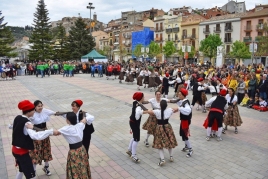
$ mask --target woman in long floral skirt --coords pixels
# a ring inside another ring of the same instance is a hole
[[[86,118],[85,118],[78,123],[77,122],[77,117],[75,113],[73,112],[69,112],[66,116],[66,122],[70,125],[62,127],[58,130],[58,134],[61,134],[66,139],[69,144],[70,149],[68,153],[67,159],[66,170],[66,179],[91,179],[91,173],[88,159],[88,155],[85,148],[82,144],[83,135],[83,131],[87,122]]]
[[[155,115],[157,119],[157,125],[155,131],[153,146],[151,147],[158,149],[160,157],[160,161],[157,165],[161,166],[165,164],[164,153],[164,148],[168,149],[170,157],[170,162],[174,161],[172,152],[173,152],[172,148],[175,148],[178,144],[171,125],[170,126],[169,119],[173,113],[173,109],[171,108],[167,108],[167,101],[165,100],[161,100],[160,104],[161,110],[157,109],[152,111],[147,112],[151,115]]]
[[[227,93],[226,98],[228,105],[227,111],[227,115],[225,115],[224,120],[225,127],[223,131],[224,134],[227,129],[227,125],[236,127],[235,128],[235,134],[239,133],[238,132],[237,126],[241,126],[242,122],[243,123],[240,115],[239,112],[237,104],[237,99],[238,101],[236,94],[235,96],[235,92],[233,88],[228,88],[228,95]]]
[[[29,153],[32,160],[33,164],[38,165],[36,164],[42,165],[42,161],[46,162],[45,163],[45,167],[44,165],[43,170],[49,177],[51,174],[51,173],[49,169],[49,161],[53,160],[51,152],[51,148],[50,139],[48,136],[46,139],[42,140],[34,140],[34,150],[31,150]],[[35,112],[31,120],[35,127],[45,130],[47,129],[46,122],[48,122],[50,118],[51,115],[55,115],[57,113],[53,111],[45,108],[43,108],[43,104],[40,100],[36,100],[34,103],[35,108]]]

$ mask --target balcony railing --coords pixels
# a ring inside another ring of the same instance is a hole
[[[159,38],[155,38],[154,41],[157,42],[162,42],[163,40],[164,39],[157,37]]]
[[[210,28],[203,28],[203,33],[205,34],[209,34],[210,32]]]
[[[187,38],[187,35],[185,34],[183,35],[182,35],[181,39],[183,40]]]
[[[233,26],[232,25],[230,26],[225,26],[225,32],[232,32],[233,30]]]
[[[259,41],[261,37],[262,36],[256,36],[255,38],[255,42],[259,42]]]
[[[176,27],[175,29],[174,27],[172,31],[175,33],[178,33],[179,31],[179,27]]]
[[[232,43],[232,38],[224,38],[224,42],[227,43]]]
[[[249,32],[252,31],[252,26],[250,25],[246,25],[248,26],[244,26],[244,30],[245,32]]]
[[[163,30],[163,28],[159,28],[154,31],[156,32],[162,32]]]
[[[132,35],[128,34],[126,34],[125,33],[124,38],[129,39],[130,39]]]
[[[256,29],[258,32],[262,32],[263,30],[263,24],[258,24],[260,25],[256,25]]]
[[[214,27],[214,33],[221,33],[221,27]]]
[[[166,29],[166,33],[172,33],[172,29]]]
[[[244,37],[243,40],[245,42],[252,42],[252,37],[246,36],[248,37]]]
[[[131,45],[130,42],[128,42],[124,43],[125,46],[129,47]]]

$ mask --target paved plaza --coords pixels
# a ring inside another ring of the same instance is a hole
[[[12,130],[8,129],[8,124],[12,123],[15,116],[21,113],[17,107],[18,102],[24,99],[28,99],[32,101],[39,99],[44,103],[45,107],[55,111],[71,111],[71,102],[77,98],[82,99],[84,103],[81,109],[95,116],[94,126],[96,131],[93,133],[89,152],[90,158],[89,160],[93,179],[97,179],[101,178],[106,179],[114,178],[119,179],[153,179],[157,178],[162,179],[208,179],[213,178],[218,179],[222,178],[227,179],[239,178],[243,179],[268,178],[268,112],[260,112],[250,109],[239,107],[243,122],[242,126],[238,128],[239,134],[234,134],[234,128],[229,127],[227,133],[222,135],[223,141],[219,142],[214,139],[206,141],[206,132],[202,126],[207,114],[197,111],[193,108],[193,115],[191,127],[191,140],[194,152],[192,158],[186,158],[186,154],[180,150],[185,146],[179,135],[179,126],[180,122],[178,113],[174,114],[170,120],[177,138],[178,146],[174,150],[174,163],[168,161],[169,156],[167,149],[165,152],[166,164],[160,168],[157,164],[159,161],[159,155],[157,150],[150,147],[146,148],[143,142],[146,136],[146,131],[141,130],[141,140],[139,143],[137,153],[141,161],[139,164],[134,163],[125,152],[126,152],[131,136],[129,132],[129,117],[131,112],[132,96],[137,89],[136,82],[132,85],[123,84],[119,84],[117,80],[106,80],[106,78],[93,78],[88,74],[79,74],[72,78],[63,77],[59,75],[42,78],[33,76],[18,76],[17,80],[9,81],[0,81],[0,87],[1,91],[0,96],[1,101],[0,108],[0,179],[14,179],[17,172],[11,150]],[[53,160],[49,163],[52,175],[48,177],[44,173],[41,166],[37,166],[37,178],[42,179],[48,178],[53,179],[65,179],[65,171],[66,159],[68,151],[68,142],[61,136],[50,136],[52,148]],[[48,123],[48,128],[60,128],[66,124],[65,118],[53,115]],[[155,93],[143,88],[141,90],[145,95],[145,99],[153,98]],[[170,88],[169,98],[173,96],[174,92],[173,88]],[[147,119],[148,115],[143,115],[142,120],[142,124]],[[153,138],[152,135],[149,139],[149,143],[152,144]],[[168,107],[175,107],[175,104],[169,104]],[[149,104],[145,106],[151,108]]]

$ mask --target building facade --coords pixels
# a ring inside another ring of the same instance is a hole
[[[92,31],[92,36],[96,44],[95,48],[98,50],[100,49],[100,45],[99,47],[100,43],[100,40],[103,39],[108,39],[108,34],[106,32],[102,31],[94,31],[93,33]]]
[[[208,37],[211,34],[217,34],[221,39],[223,43],[224,54],[228,54],[231,50],[231,47],[234,41],[240,41],[240,37],[241,29],[240,31],[241,23],[241,17],[245,16],[248,13],[238,13],[236,14],[229,14],[227,15],[214,17],[210,19],[204,21],[200,23],[199,28],[199,43],[204,39]],[[225,63],[225,61],[222,62]]]
[[[245,1],[243,2],[239,2],[232,0],[228,0],[228,3],[227,3],[223,6],[220,8],[224,11],[226,11],[230,13],[242,13],[246,12],[246,8]]]

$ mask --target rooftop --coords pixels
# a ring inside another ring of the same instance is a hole
[[[250,18],[262,16],[268,16],[268,8],[264,9],[263,9],[259,11],[253,12],[251,12],[246,15],[240,18],[247,19],[245,18]]]
[[[241,13],[229,14],[220,16],[216,16],[206,20],[204,21],[207,22],[212,21],[216,21],[228,19],[240,18],[248,14],[247,13],[246,11],[245,13]]]

